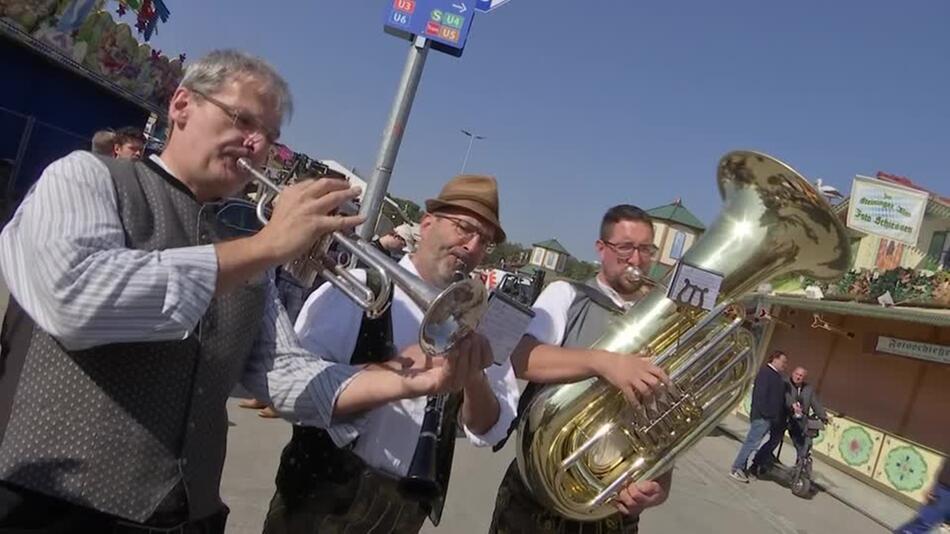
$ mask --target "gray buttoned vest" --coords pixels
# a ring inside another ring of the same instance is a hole
[[[220,510],[219,483],[225,455],[227,430],[226,399],[240,377],[262,321],[265,288],[263,279],[223,296],[214,298],[195,331],[184,340],[117,344],[70,352],[32,322],[14,301],[5,320],[2,367],[0,374],[0,480],[92,509],[138,522],[163,523],[203,518]],[[128,248],[152,251],[212,243],[228,236],[216,221],[213,206],[200,204],[182,184],[152,163],[108,160]]]
[[[615,304],[600,290],[595,279],[591,279],[582,284],[570,282],[576,292],[574,299],[568,309],[565,333],[560,346],[572,348],[579,347],[585,348],[595,344],[610,324],[624,313],[622,309]],[[518,416],[512,423],[509,429],[509,436],[517,427],[520,418],[539,389],[545,385],[533,382],[529,382],[521,394],[518,409]],[[507,441],[507,437],[493,447],[496,452],[502,448]]]
[[[568,311],[565,335],[560,346],[567,347],[591,347],[604,333],[612,322],[625,312],[603,294],[595,279],[591,279],[584,284],[573,284],[577,293]]]

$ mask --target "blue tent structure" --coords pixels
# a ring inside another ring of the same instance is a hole
[[[52,48],[34,40],[13,25],[0,19],[0,72],[8,73],[0,85],[0,215],[6,221],[45,167],[53,161],[75,150],[89,150],[92,135],[98,130],[133,125],[144,125],[152,112],[162,113],[144,100],[93,74]]]

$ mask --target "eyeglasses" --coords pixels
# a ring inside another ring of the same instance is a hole
[[[241,110],[236,109],[205,93],[191,88],[190,91],[200,96],[220,109],[230,117],[233,126],[242,132],[252,135],[260,135],[269,143],[273,144],[280,137],[280,130],[275,131],[267,127],[258,119]]]
[[[481,243],[484,245],[486,253],[490,253],[495,249],[496,245],[494,241],[494,236],[487,233],[467,222],[459,218],[443,214],[436,213],[432,213],[433,216],[452,222],[457,234],[459,238],[467,242],[477,235]]]
[[[636,245],[632,243],[614,243],[604,240],[601,241],[613,250],[620,259],[626,259],[632,256],[633,252],[635,251],[639,252],[640,256],[646,258],[652,258],[658,251],[658,247],[652,244],[646,244]]]

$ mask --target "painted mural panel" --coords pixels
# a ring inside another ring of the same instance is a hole
[[[926,494],[938,473],[942,460],[940,456],[926,449],[896,437],[888,436],[884,441],[880,458],[875,468],[873,475],[874,480],[917,501],[923,502],[926,498]]]
[[[845,465],[856,472],[869,477],[873,474],[877,459],[883,445],[884,433],[877,430],[849,420],[843,420],[833,447],[829,447],[829,458]]]
[[[54,48],[64,56],[61,61],[77,63],[92,78],[98,77],[114,84],[160,109],[164,109],[183,74],[184,54],[173,59],[137,39],[139,34],[147,41],[159,20],[166,21],[170,13],[162,0],[121,0],[115,14],[100,9],[104,4],[95,0],[0,0],[0,19],[28,36],[25,43],[40,49]],[[127,23],[114,20],[124,16],[136,17],[134,28]]]
[[[814,451],[822,455],[830,457],[833,451],[837,446],[842,429],[843,424],[847,422],[845,419],[833,418],[821,433],[817,437],[813,439],[813,447]]]

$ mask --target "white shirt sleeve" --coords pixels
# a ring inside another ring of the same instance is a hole
[[[538,297],[533,306],[535,316],[529,324],[526,334],[532,336],[542,343],[554,345],[560,345],[565,337],[569,309],[576,296],[576,291],[570,283],[563,281],[556,281],[547,286]]]
[[[508,431],[517,414],[517,409],[520,396],[520,390],[510,363],[506,361],[503,365],[492,365],[485,371],[489,384],[499,403],[499,414],[496,423],[487,431],[483,434],[476,434],[470,431],[467,426],[462,425],[467,437],[472,444],[478,447],[493,446],[508,436]]]
[[[294,329],[303,348],[336,362],[349,363],[356,345],[359,332],[362,322],[363,310],[344,294],[329,283],[325,283],[312,293],[302,307],[295,324]],[[365,271],[355,269],[352,274],[362,282],[365,278]]]
[[[214,245],[147,251],[127,248],[110,173],[104,164],[90,153],[78,151],[48,165],[0,236],[0,266],[11,294],[36,323],[68,349],[77,350],[110,343],[173,340],[187,338],[206,311],[214,294],[218,267]]]
[[[529,324],[526,334],[534,337],[543,343],[559,345],[565,335],[568,311],[576,296],[576,291],[570,283],[559,281],[551,284],[540,294],[533,307],[536,315]],[[509,360],[503,365],[493,366],[486,370],[489,382],[499,402],[500,411],[497,423],[483,435],[477,435],[464,428],[468,438],[475,446],[492,446],[505,438],[517,414],[517,408],[520,396],[520,390]]]

